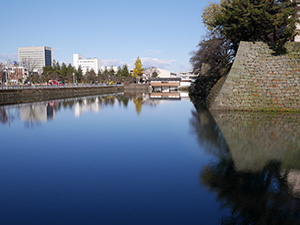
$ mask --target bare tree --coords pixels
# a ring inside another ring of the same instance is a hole
[[[5,78],[5,67],[3,63],[0,63],[0,79],[1,83],[3,83]]]
[[[147,81],[151,79],[151,78],[155,78],[159,73],[159,70],[155,67],[151,67],[146,69],[145,69],[143,73],[143,76],[142,76],[145,81]]]
[[[28,58],[24,58],[23,57],[22,62],[28,70],[29,80],[31,84],[32,76],[34,73],[38,73],[39,74],[38,68],[38,64],[39,64],[37,60],[36,59]]]
[[[194,73],[199,74],[202,76],[215,76],[220,77],[226,74],[229,69],[230,68],[234,58],[234,53],[231,48],[231,44],[226,40],[220,36],[208,35],[206,38],[200,41],[197,47],[198,49],[195,51],[191,52],[192,56],[189,62],[192,64]]]
[[[234,52],[231,47],[231,43],[223,38],[219,35],[214,35],[210,34],[205,39],[201,40],[196,51],[191,52],[192,56],[190,62],[192,65],[194,74],[199,74],[197,79],[194,83],[189,89],[191,101],[200,108],[202,107],[206,107],[207,103],[206,101],[212,87],[216,84],[219,79],[227,74],[231,67],[234,57]]]

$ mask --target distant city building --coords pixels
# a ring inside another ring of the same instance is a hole
[[[21,62],[21,63],[14,61],[8,61],[5,67],[6,72],[7,72],[8,77],[8,82],[15,83],[20,83],[20,81],[24,82],[28,77],[29,73],[28,72],[28,68],[26,64]]]
[[[73,54],[73,65],[77,70],[79,67],[80,66],[84,74],[92,69],[94,70],[97,75],[98,71],[99,70],[101,69],[101,60],[98,58],[92,58],[84,59],[83,60],[82,55],[78,54]]]
[[[178,78],[177,74],[169,71],[167,70],[162,69],[155,67],[151,67],[149,68],[148,68],[144,70],[142,78],[145,80],[151,80],[149,79],[154,78],[153,75],[154,73],[158,75],[157,76],[156,78]]]
[[[41,73],[43,72],[43,67],[46,66],[51,66],[53,61],[53,51],[51,47],[42,46],[40,47],[22,47],[18,48],[18,61],[27,64],[30,73],[34,72]]]
[[[190,86],[192,82],[194,82],[198,76],[198,75],[193,73],[193,71],[190,71],[186,72],[180,72],[180,76],[181,80],[180,87]]]
[[[158,78],[174,78],[178,77],[176,73],[168,71],[169,70],[165,70],[163,69],[157,68],[158,72]]]

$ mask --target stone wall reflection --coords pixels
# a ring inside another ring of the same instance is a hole
[[[231,153],[236,169],[240,171],[259,171],[270,161],[278,161],[282,162],[282,167],[287,169],[290,168],[295,168],[300,169],[300,118],[300,114],[286,113],[282,114],[278,113],[243,112],[242,112],[211,112],[218,126],[225,138]]]
[[[192,110],[192,116],[190,123],[193,132],[197,137],[199,144],[208,152],[215,156],[215,160],[205,166],[201,169],[199,178],[201,185],[205,186],[210,192],[214,193],[222,208],[228,212],[221,220],[219,224],[300,224],[300,163],[299,146],[300,118],[299,114],[269,114],[241,112],[214,112],[212,116],[207,110]]]
[[[219,158],[226,158],[231,157],[226,141],[214,119],[210,112],[206,109],[200,109],[196,110],[192,110],[191,115],[190,122],[191,132],[197,136],[197,140],[200,146],[208,152]]]

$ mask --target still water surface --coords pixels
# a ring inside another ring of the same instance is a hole
[[[296,224],[300,222],[300,114],[229,113],[210,113],[204,110],[196,110],[189,99],[177,98],[160,100],[145,94],[128,95],[116,94],[7,106],[0,106],[0,130],[1,138],[0,161],[0,224]]]

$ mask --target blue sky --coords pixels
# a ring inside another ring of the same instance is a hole
[[[65,0],[39,1],[30,0],[26,1],[18,0],[14,1],[2,1],[1,6],[1,12],[0,16],[1,26],[0,61],[5,61],[9,59],[17,59],[18,47],[31,46],[49,46],[53,48],[53,58],[61,62],[72,63],[72,54],[77,53],[82,54],[84,58],[99,57],[104,65],[122,65],[126,63],[132,65],[139,55],[145,67],[150,66],[156,66],[179,73],[190,69],[189,58],[189,52],[195,49],[197,44],[206,31],[202,23],[201,14],[204,7],[208,5],[210,1],[192,0],[179,1],[175,0],[159,0],[145,1],[129,0],[125,1],[115,0],[63,1]]]

